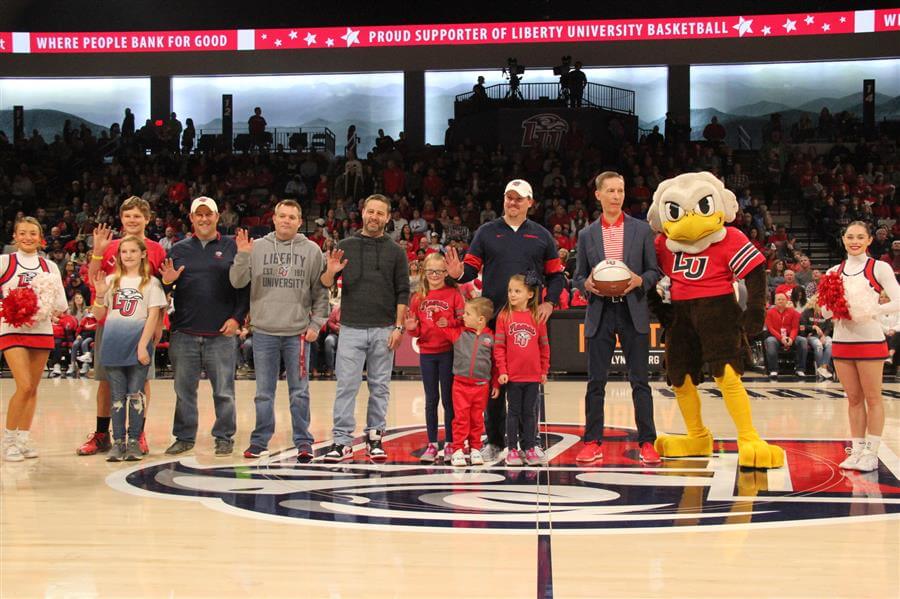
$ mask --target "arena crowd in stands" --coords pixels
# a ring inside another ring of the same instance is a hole
[[[853,220],[866,221],[876,232],[871,254],[888,262],[900,274],[900,211],[895,190],[900,183],[900,159],[895,141],[885,130],[865,141],[857,121],[845,113],[835,116],[823,110],[816,125],[809,118],[783,129],[780,115],[773,115],[764,130],[764,144],[757,150],[734,150],[717,134],[699,142],[667,140],[657,129],[636,142],[600,148],[576,128],[556,149],[488,147],[466,144],[448,148],[428,146],[413,152],[401,132],[396,141],[381,130],[372,151],[365,156],[286,152],[280,147],[244,153],[194,151],[193,125],[183,129],[175,114],[160,128],[149,122],[135,131],[132,113],[97,139],[86,126],[67,126],[48,144],[36,131],[15,145],[0,132],[0,214],[5,225],[0,241],[8,245],[17,213],[35,215],[47,231],[47,254],[63,271],[68,295],[88,293],[81,267],[90,256],[91,232],[98,222],[118,228],[117,209],[123,199],[133,194],[148,200],[155,214],[147,235],[167,248],[190,233],[188,213],[192,197],[212,196],[220,206],[223,235],[245,226],[255,238],[269,232],[276,202],[290,197],[302,202],[307,235],[325,250],[361,227],[359,201],[375,192],[391,197],[394,211],[387,230],[406,250],[414,277],[424,256],[452,245],[463,252],[479,224],[499,216],[505,182],[515,177],[531,181],[537,199],[531,218],[545,225],[555,237],[562,257],[571,267],[577,233],[599,215],[591,186],[594,174],[607,169],[625,174],[627,211],[644,219],[655,189],[662,180],[687,171],[707,170],[722,178],[737,197],[741,209],[734,223],[768,256],[771,293],[802,287],[807,297],[815,294],[815,282],[825,267],[839,260],[839,229]],[[797,235],[826,241],[833,254],[813,265]],[[583,303],[583,298],[564,297],[563,305]]]

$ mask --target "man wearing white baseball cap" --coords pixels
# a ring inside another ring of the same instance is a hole
[[[173,429],[175,441],[165,452],[170,455],[182,454],[194,448],[198,425],[197,393],[201,371],[206,371],[212,388],[216,417],[212,430],[216,456],[224,457],[232,454],[236,427],[234,380],[236,353],[236,337],[249,309],[249,289],[234,289],[229,280],[229,272],[238,249],[233,238],[221,236],[217,230],[219,215],[217,204],[213,199],[201,196],[192,201],[190,217],[194,235],[175,244],[159,271],[167,292],[172,291],[175,310],[171,317],[170,357],[173,365],[176,402]]]
[[[508,283],[511,276],[532,271],[544,280],[542,286],[547,289],[546,299],[539,305],[539,317],[542,323],[549,318],[564,286],[563,266],[559,259],[557,245],[550,232],[544,227],[528,218],[528,212],[534,204],[532,186],[524,179],[513,179],[504,187],[503,216],[485,223],[476,231],[465,257],[462,261],[454,248],[447,249],[447,272],[462,284],[475,279],[482,270],[483,296],[491,299],[497,313],[506,305]],[[501,448],[505,447],[505,399],[503,393],[499,398],[489,400],[485,425],[489,441],[482,451],[485,461],[499,460]]]
[[[218,217],[219,211],[216,202],[212,198],[201,196],[193,200],[190,211],[192,223],[193,223],[193,216],[197,211],[199,207],[204,206],[208,208],[210,212],[215,214],[216,223],[212,224],[214,229],[218,221]]]

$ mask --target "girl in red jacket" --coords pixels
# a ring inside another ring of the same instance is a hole
[[[535,449],[535,433],[537,429],[537,410],[540,385],[546,382],[550,359],[550,351],[546,325],[539,322],[537,314],[539,298],[537,274],[529,273],[525,275],[512,275],[508,285],[508,303],[496,318],[494,352],[495,366],[499,374],[498,381],[501,385],[506,384],[507,412],[506,425],[507,451],[506,464],[510,466],[522,466],[523,458],[519,451],[519,445],[524,455],[524,462],[531,466],[541,463],[541,457]]]
[[[439,252],[427,256],[423,262],[418,292],[412,298],[405,328],[412,337],[418,338],[421,374],[425,392],[425,410],[428,445],[420,457],[421,463],[434,463],[438,457],[438,419],[437,410],[439,399],[444,407],[445,441],[443,459],[449,463],[451,456],[450,445],[452,437],[453,406],[452,402],[453,366],[453,349],[451,341],[437,328],[460,326],[464,308],[464,302],[455,281],[447,277],[447,269],[444,257]]]

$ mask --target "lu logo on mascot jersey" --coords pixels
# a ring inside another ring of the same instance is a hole
[[[767,471],[739,469],[735,440],[716,440],[713,457],[670,459],[653,468],[640,464],[635,433],[630,430],[607,428],[603,462],[587,467],[576,464],[582,426],[552,423],[541,429],[547,443],[548,465],[537,468],[508,468],[501,463],[485,467],[422,466],[417,459],[428,443],[422,426],[387,430],[383,443],[392,461],[378,466],[365,462],[362,437],[355,440],[355,462],[296,464],[293,448],[256,463],[224,466],[200,466],[190,458],[140,466],[111,473],[106,482],[122,492],[161,498],[194,499],[244,517],[284,518],[285,522],[374,527],[387,526],[459,531],[484,530],[533,534],[536,524],[561,532],[649,529],[683,531],[685,526],[770,526],[785,523],[825,523],[834,518],[900,515],[900,460],[887,448],[882,446],[880,469],[874,472],[841,474],[836,465],[845,457],[843,440],[776,440],[787,453],[786,467]]]

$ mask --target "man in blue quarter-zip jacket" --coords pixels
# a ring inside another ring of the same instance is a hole
[[[212,386],[216,417],[212,430],[215,444],[215,456],[222,457],[232,454],[236,427],[234,379],[236,352],[236,335],[249,309],[249,294],[247,289],[234,289],[229,280],[229,272],[237,251],[235,240],[221,236],[216,229],[219,217],[217,205],[212,198],[199,197],[192,202],[190,217],[193,227],[193,236],[179,242],[173,246],[160,271],[166,291],[172,291],[175,309],[171,317],[170,355],[175,375],[176,408],[173,426],[174,443],[165,451],[170,455],[182,454],[194,448],[198,425],[197,391],[202,370],[206,372]]]

